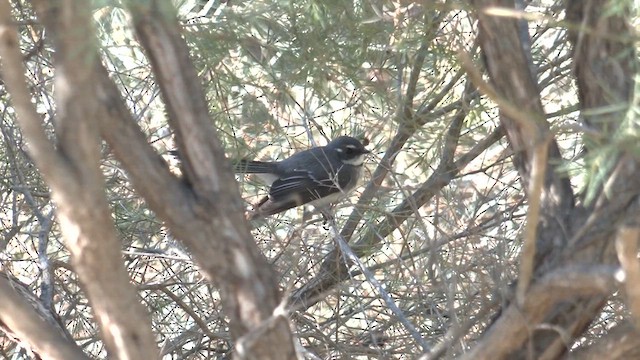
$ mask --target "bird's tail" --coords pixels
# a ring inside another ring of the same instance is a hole
[[[273,173],[275,170],[275,164],[273,163],[257,161],[247,160],[241,160],[233,164],[234,170],[235,173],[256,174],[260,174]]]

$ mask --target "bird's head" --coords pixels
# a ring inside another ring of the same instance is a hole
[[[346,136],[341,136],[331,141],[325,148],[335,151],[337,154],[339,159],[345,164],[356,166],[362,165],[367,154],[370,153],[360,141],[352,137]]]

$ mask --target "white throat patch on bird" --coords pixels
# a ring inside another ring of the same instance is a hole
[[[342,159],[343,163],[354,166],[361,166],[364,162],[366,158],[366,154],[362,154],[355,157],[356,158],[348,159]]]

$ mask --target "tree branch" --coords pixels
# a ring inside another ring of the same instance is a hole
[[[637,358],[640,351],[640,333],[631,323],[622,323],[607,331],[607,333],[592,344],[588,346],[579,348],[571,352],[571,359],[580,360],[599,360],[603,359],[614,360],[621,360]]]
[[[609,295],[616,289],[615,272],[617,268],[608,266],[580,267],[573,267],[558,269],[546,275],[530,287],[521,307],[513,303],[500,315],[501,326],[492,326],[474,348],[463,356],[462,360],[506,359],[511,354],[522,346],[521,344],[535,332],[537,324],[541,323],[551,309],[556,305],[573,298]]]
[[[11,280],[5,273],[0,273],[0,329],[5,326],[18,338],[22,341],[29,343],[38,355],[47,359],[74,360],[84,360],[89,359],[75,343],[69,339],[53,318],[33,294],[29,292],[25,285]]]
[[[541,193],[541,217],[536,243],[536,264],[555,248],[561,247],[568,242],[560,224],[566,221],[574,205],[574,196],[569,179],[555,170],[563,162],[558,146],[550,131],[545,118],[537,83],[531,73],[530,68],[519,33],[517,19],[497,16],[491,11],[499,7],[513,9],[515,5],[513,0],[472,0],[478,20],[480,46],[483,52],[486,65],[493,86],[483,88],[498,105],[500,110],[500,121],[504,125],[510,145],[514,152],[514,162],[528,196],[532,195],[530,187],[535,149],[538,144],[548,141],[547,160],[543,187]],[[472,69],[467,60],[462,62],[467,69]],[[476,77],[475,83],[481,85],[482,81]]]
[[[98,164],[100,158],[98,132],[96,122],[96,101],[93,77],[93,66],[97,59],[88,4],[79,2],[66,3],[66,7],[62,9],[56,4],[39,0],[33,2],[39,16],[52,32],[59,35],[53,41],[58,50],[56,54],[57,127],[56,132],[60,148],[55,150],[45,135],[35,109],[28,101],[29,97],[24,77],[18,76],[5,77],[9,90],[16,93],[18,120],[34,149],[32,154],[35,162],[52,190],[53,199],[57,204],[59,221],[72,257],[73,264],[82,282],[100,325],[107,349],[116,356],[123,358],[157,358],[157,349],[150,328],[150,319],[142,306],[125,270],[120,251],[120,244],[116,236],[104,194],[104,184]],[[16,31],[12,29],[9,4],[4,0],[0,4],[3,40],[0,44],[4,64],[3,73],[23,74]]]
[[[260,252],[249,232],[236,183],[217,136],[211,124],[204,95],[184,41],[181,36],[170,2],[164,1],[142,3],[134,2],[129,3],[134,19],[134,24],[141,42],[149,56],[168,109],[170,123],[175,132],[179,150],[182,155],[186,181],[180,181],[171,174],[162,160],[147,143],[144,136],[129,113],[114,84],[109,80],[105,70],[100,70],[101,106],[106,110],[100,122],[102,135],[130,175],[134,185],[148,203],[150,208],[163,220],[176,238],[183,242],[193,255],[202,272],[208,280],[220,285],[225,313],[229,316],[232,338],[239,339],[272,319],[274,311],[280,303],[280,296],[273,271]],[[294,354],[291,331],[264,332],[250,338],[254,350],[263,345],[261,356],[266,359],[283,359]]]
[[[640,238],[640,230],[638,227],[637,218],[634,224],[623,225],[618,231],[616,239],[616,247],[618,259],[621,265],[625,275],[624,281],[627,304],[637,328],[640,324],[640,264],[637,257],[638,251],[638,241]]]

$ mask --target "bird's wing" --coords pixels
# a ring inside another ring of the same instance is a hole
[[[277,180],[272,185],[269,194],[269,199],[275,202],[284,201],[289,201],[294,197],[298,206],[309,202],[341,191],[341,187],[334,178],[330,178],[325,174],[321,176],[305,170],[297,170],[286,173],[287,175]]]
[[[341,193],[341,188],[332,179],[318,180],[311,172],[300,170],[295,170],[287,173],[287,175],[277,180],[272,185],[268,197],[264,198],[255,207],[256,211],[249,218],[254,219],[275,214],[322,198]]]

